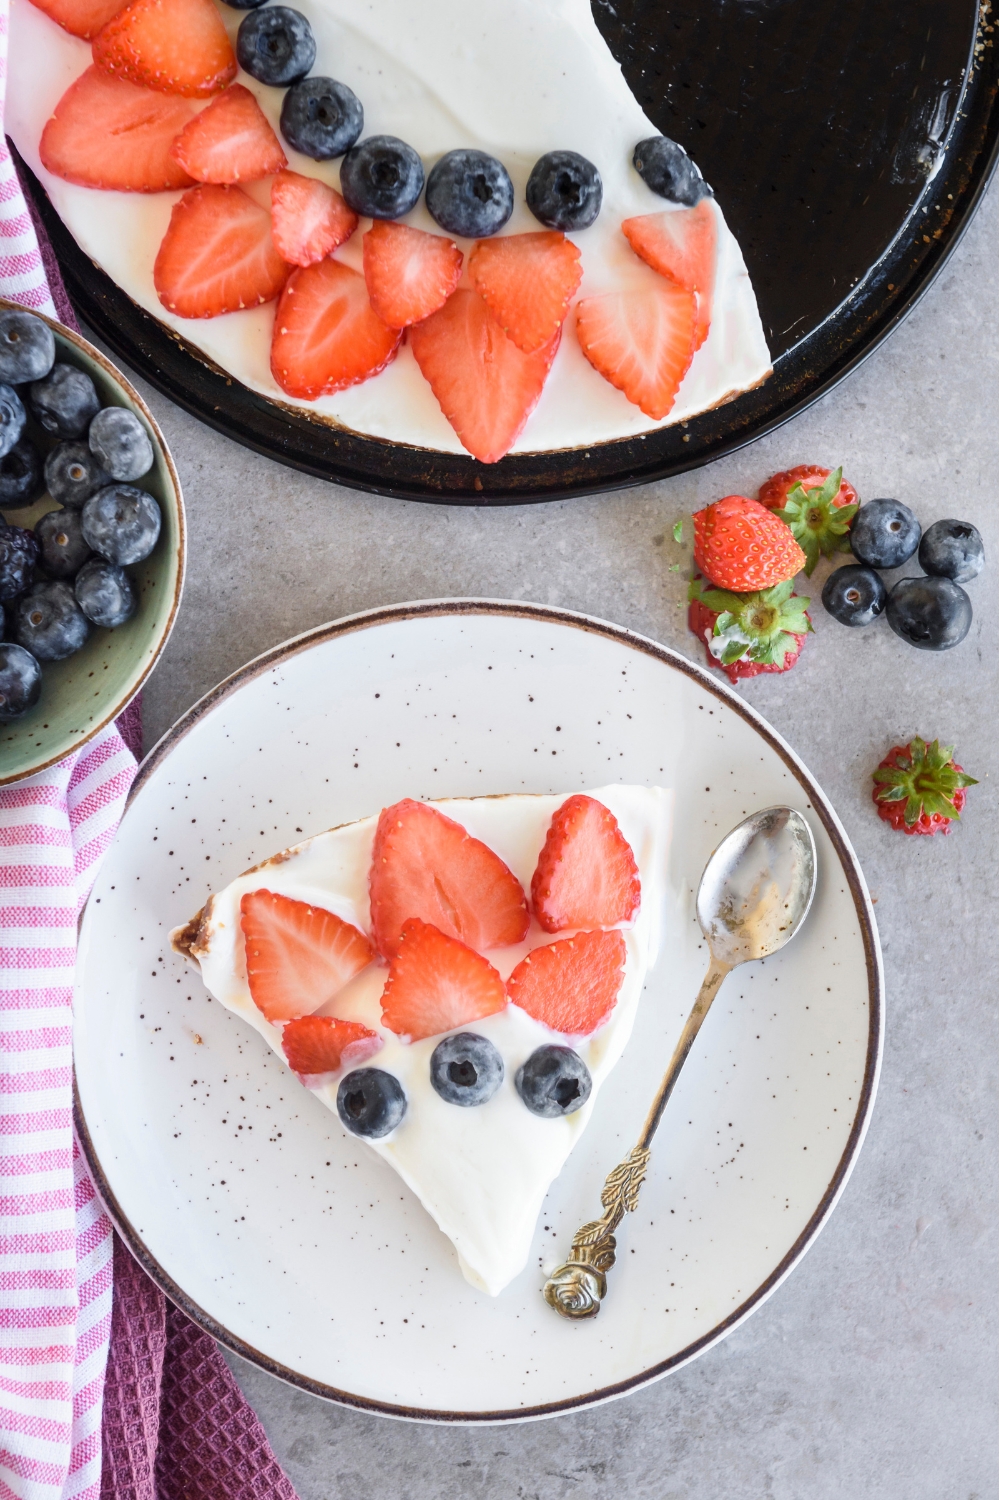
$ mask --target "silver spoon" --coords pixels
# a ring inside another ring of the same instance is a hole
[[[607,1291],[606,1275],[615,1262],[615,1234],[625,1214],[636,1209],[639,1191],[646,1174],[653,1139],[667,1103],[700,1028],[725,977],[740,964],[764,958],[778,951],[795,935],[809,911],[816,885],[816,850],[811,830],[800,813],[784,806],[756,812],[730,832],[710,856],[697,889],[696,912],[711,954],[707,973],[648,1114],[638,1143],[607,1178],[600,1198],[606,1213],[577,1232],[568,1260],[554,1271],[542,1288],[546,1301],[562,1315],[573,1320],[596,1316]]]

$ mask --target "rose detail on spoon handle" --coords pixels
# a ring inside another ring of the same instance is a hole
[[[651,1153],[651,1143],[675,1083],[708,1010],[731,966],[713,959],[646,1119],[640,1139],[624,1160],[609,1173],[600,1198],[605,1211],[600,1219],[585,1224],[575,1235],[568,1260],[553,1271],[542,1289],[546,1302],[563,1316],[575,1320],[596,1316],[607,1291],[607,1274],[616,1261],[616,1232],[626,1213],[635,1211]]]

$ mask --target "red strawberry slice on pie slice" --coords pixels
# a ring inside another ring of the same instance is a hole
[[[485,958],[461,942],[415,917],[405,921],[382,995],[382,1020],[385,1027],[411,1042],[461,1027],[503,1010],[508,1000],[502,977]]]
[[[317,179],[286,170],[278,173],[271,187],[272,231],[276,248],[284,260],[292,265],[305,267],[321,261],[352,235],[358,224],[358,218],[337,191]]]
[[[192,180],[170,153],[173,140],[191,119],[193,106],[190,100],[155,93],[90,67],[66,90],[44,128],[39,149],[42,163],[50,173],[70,182],[98,189],[149,193],[186,188]]]
[[[530,884],[535,917],[546,932],[558,932],[573,928],[607,927],[632,920],[639,908],[641,895],[639,873],[632,850],[610,810],[595,799],[578,793],[568,798],[554,814]]]
[[[287,1021],[282,1030],[281,1044],[289,1065],[306,1085],[314,1087],[329,1080],[329,1076],[342,1068],[356,1067],[380,1049],[383,1044],[377,1033],[360,1024],[325,1015],[307,1015]]]
[[[505,334],[478,293],[459,288],[438,312],[410,329],[409,341],[420,370],[428,381],[443,412],[466,450],[482,463],[496,463],[510,450],[522,431],[541,394],[559,344],[560,332],[533,354],[525,354]]]
[[[375,221],[363,238],[363,256],[364,274],[372,307],[382,320],[391,327],[402,328],[423,320],[441,308],[455,290],[461,275],[463,255],[452,240],[391,221]]]
[[[511,1001],[550,1029],[572,1036],[588,1036],[607,1021],[617,1002],[624,975],[626,945],[621,933],[616,930],[581,932],[547,946],[534,948],[516,967],[507,982],[507,992]]]
[[[547,344],[561,327],[582,278],[579,249],[560,232],[546,231],[479,240],[469,258],[469,276],[505,333],[523,352],[532,352]]]
[[[371,308],[363,276],[332,258],[292,272],[276,311],[271,351],[271,371],[280,387],[290,395],[311,400],[372,378],[388,365],[396,355],[401,339],[401,331],[387,327]]]
[[[278,1023],[310,1014],[333,997],[374,958],[373,948],[363,933],[328,910],[263,889],[243,894],[240,905],[248,984],[253,1001],[269,1022]]]
[[[273,244],[270,214],[238,187],[204,184],[191,189],[175,204],[167,230],[154,263],[153,280],[160,302],[170,311],[186,318],[208,318],[265,303],[278,297],[290,271]]]
[[[635,217],[622,222],[622,230],[634,251],[656,271],[678,285],[698,294],[698,306],[695,348],[700,348],[709,332],[717,261],[717,221],[710,200],[706,198],[693,207]]]
[[[381,812],[374,840],[369,885],[373,936],[380,953],[389,958],[398,952],[406,919],[417,918],[474,949],[483,950],[522,942],[530,923],[525,896],[518,880],[500,857],[455,821],[423,803],[408,798]]]
[[[595,369],[652,419],[661,419],[669,413],[695,352],[696,294],[664,280],[660,284],[598,295],[580,300],[577,311],[577,336],[583,352]]]
[[[93,41],[93,61],[106,72],[157,91],[204,98],[219,92],[235,79],[237,68],[236,59],[218,9],[210,0],[133,0],[102,28]]]
[[[121,10],[126,0],[32,0],[35,5],[66,31],[88,41]]]
[[[287,163],[283,149],[253,94],[240,84],[233,84],[188,123],[174,143],[171,154],[190,176],[200,182],[223,184],[253,181],[280,171]]]

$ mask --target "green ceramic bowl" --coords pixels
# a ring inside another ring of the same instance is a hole
[[[85,647],[62,662],[44,663],[41,701],[20,720],[0,726],[0,786],[15,782],[51,766],[78,749],[116,718],[140,689],[168,640],[180,603],[185,569],[186,547],[184,508],[178,476],[163,436],[146,404],[118,369],[81,336],[47,318],[55,336],[58,360],[76,365],[92,377],[102,404],[125,406],[142,420],[151,437],[155,455],[153,469],[137,483],[155,496],[162,511],[162,530],[155,550],[143,563],[128,568],[139,603],[134,617],[116,630],[94,628]],[[43,514],[58,507],[48,494],[28,508],[2,511],[9,523],[31,529]],[[45,453],[55,442],[36,425],[30,415],[27,433]],[[14,305],[0,298],[0,309]]]

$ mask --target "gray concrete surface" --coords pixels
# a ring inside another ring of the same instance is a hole
[[[685,554],[672,543],[672,524],[715,497],[754,489],[770,472],[805,460],[843,465],[863,496],[898,495],[927,523],[945,515],[974,520],[986,536],[989,568],[970,588],[977,614],[969,639],[947,656],[912,651],[884,627],[851,633],[816,611],[816,635],[792,674],[760,678],[742,690],[801,753],[832,798],[858,851],[876,899],[887,970],[888,1024],[881,1087],[867,1143],[835,1216],[799,1269],[750,1321],[714,1351],[654,1387],[598,1410],[517,1428],[452,1430],[378,1420],[320,1403],[235,1360],[233,1364],[302,1500],[599,1500],[986,1500],[995,1495],[995,940],[997,579],[996,186],[935,287],[893,338],[835,392],[777,433],[702,472],[602,498],[483,512],[396,502],[336,489],[249,454],[148,392],[176,456],[186,492],[191,536],[190,571],[182,619],[144,698],[149,744],[204,691],[256,653],[309,626],[369,606],[430,596],[486,595],[559,603],[628,625],[697,657],[682,607]],[[956,743],[962,763],[976,777],[964,823],[947,838],[903,840],[873,814],[869,773],[892,744],[918,733]]]

